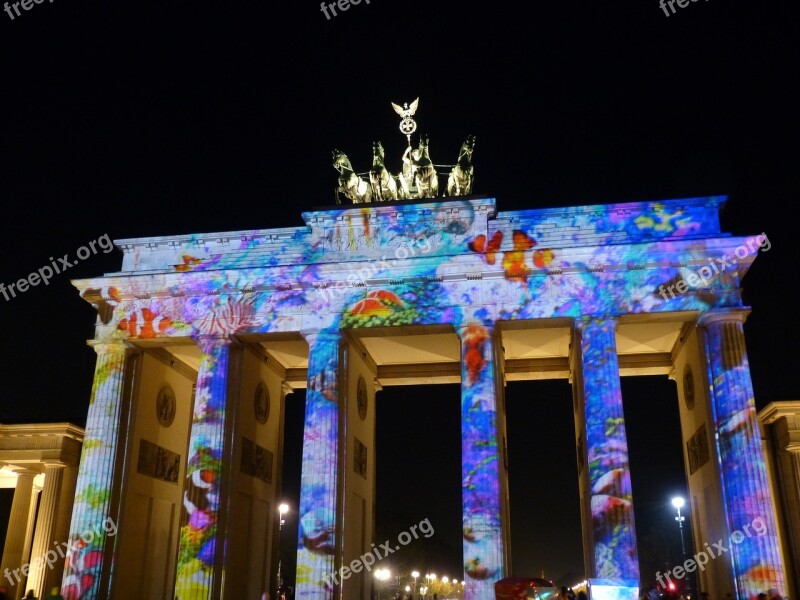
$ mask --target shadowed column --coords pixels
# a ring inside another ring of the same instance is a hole
[[[62,481],[65,465],[59,462],[45,463],[45,476],[33,543],[32,557],[39,558],[44,557],[47,562],[39,569],[31,571],[27,585],[27,589],[33,589],[37,598],[45,597],[47,583],[52,583],[50,575],[53,564],[58,560],[59,556],[53,544],[58,544],[62,541],[53,539],[53,531],[57,516],[57,506],[61,493]]]
[[[591,562],[586,565],[589,577],[616,579],[636,580],[638,586],[639,572],[627,443],[623,409],[615,335],[617,320],[613,318],[597,318],[585,317],[576,320],[573,352],[577,353],[573,362],[577,377],[573,382],[580,419],[585,425],[586,454],[579,456],[579,461],[586,460],[586,464],[581,467],[581,476],[587,477],[587,505],[582,508],[583,519],[591,519],[591,525],[584,523],[584,532],[590,532],[592,539],[583,541],[589,547],[586,556]]]
[[[227,338],[200,337],[196,341],[202,352],[198,373],[189,445],[183,503],[186,512],[181,530],[175,594],[179,600],[208,600],[221,597],[225,545],[224,541],[225,521],[224,507],[227,496],[225,483],[229,466],[224,463],[226,444],[226,431],[229,413],[227,400],[228,392],[231,340]]]
[[[106,552],[107,537],[103,525],[111,520],[110,502],[115,480],[119,473],[118,452],[128,350],[122,342],[98,343],[94,348],[98,355],[92,393],[83,443],[62,586],[62,594],[67,599],[94,599],[104,595],[104,590],[110,577],[112,564]]]
[[[307,599],[333,599],[336,582],[334,578],[336,552],[337,490],[339,475],[339,398],[341,355],[339,331],[332,332],[322,331],[304,334],[309,346],[309,360],[302,462],[299,535],[297,560],[296,597]]]
[[[4,546],[1,567],[4,580],[0,583],[0,587],[7,587],[9,599],[21,596],[26,592],[20,585],[26,578],[22,571],[26,533],[29,523],[29,516],[35,473],[31,471],[20,471],[18,473]]]
[[[709,312],[702,316],[699,322],[704,333],[704,347],[711,385],[711,397],[717,453],[720,462],[726,524],[731,537],[729,544],[738,599],[753,598],[759,593],[776,587],[783,596],[787,593],[785,571],[778,544],[776,521],[766,473],[765,459],[759,429],[743,331],[743,322],[747,313],[742,308]]]
[[[501,465],[498,441],[497,412],[497,382],[498,365],[495,360],[493,329],[480,324],[458,327],[457,332],[461,341],[461,365],[462,371],[461,394],[463,549],[465,576],[464,597],[469,600],[490,600],[494,598],[494,582],[505,575],[500,473]]]

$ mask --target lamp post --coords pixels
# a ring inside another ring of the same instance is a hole
[[[676,497],[672,499],[672,503],[673,507],[677,509],[677,515],[675,519],[678,523],[680,532],[682,549],[682,554],[685,560],[686,553],[684,541],[683,531],[682,524],[685,519],[681,514],[681,509],[685,504],[685,500],[681,497]]]
[[[377,580],[383,583],[390,579],[391,573],[389,569],[377,569],[374,574]],[[379,600],[381,596],[381,586],[379,586],[378,595]]]
[[[281,503],[279,506],[279,531],[278,542],[279,546],[278,551],[279,559],[277,573],[278,592],[282,589],[283,584],[281,574],[281,537],[282,527],[285,523],[284,515],[289,512],[289,506],[285,503]]]
[[[417,579],[420,575],[421,574],[417,571],[415,570],[411,572],[411,575],[414,580],[413,591],[413,597],[416,598],[417,590]]]
[[[681,550],[684,563],[686,562],[686,552],[684,539],[683,524],[685,517],[681,515],[681,508],[685,507],[685,502],[684,498],[677,496],[670,501],[677,512],[677,516],[675,518],[679,526],[681,542]],[[690,595],[691,589],[691,581],[690,577],[687,581],[687,595]]]

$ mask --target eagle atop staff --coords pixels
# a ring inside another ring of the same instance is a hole
[[[418,107],[419,101],[419,97],[410,104],[406,103],[402,107],[394,102],[391,103],[394,110],[402,119],[399,127],[401,132],[405,134],[408,137],[409,147],[411,142],[410,137],[416,130],[417,125],[416,124],[412,117],[415,113]]]
[[[413,116],[418,108],[419,98],[417,98],[410,105],[406,102],[403,107],[397,104],[392,102],[392,106],[397,114],[404,118]]]

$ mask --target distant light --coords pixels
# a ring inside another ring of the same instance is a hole
[[[411,591],[411,587],[407,585],[406,587],[405,585],[405,590],[406,592],[410,592]]]
[[[411,576],[416,579],[417,578],[421,575],[420,574],[419,572],[415,570],[416,571],[412,571]]]
[[[682,508],[685,504],[685,500],[681,497],[676,497],[672,499],[672,505],[677,509],[678,509]]]
[[[287,503],[283,503],[279,505],[279,511],[281,515],[285,514],[289,511],[289,507]]]
[[[672,582],[671,581],[668,585],[669,589],[671,590],[675,590],[675,584]]]

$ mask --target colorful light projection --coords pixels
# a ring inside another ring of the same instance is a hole
[[[638,580],[630,580],[624,581],[616,579],[611,580],[598,578],[588,580],[588,588],[590,596],[592,600],[638,600],[639,596],[639,591]]]
[[[494,593],[494,582],[504,576],[504,562],[499,481],[500,460],[498,447],[495,367],[493,330],[479,324],[458,328],[462,349],[462,402],[462,481],[463,547],[465,578],[465,598],[492,598]]]
[[[332,599],[334,590],[325,583],[326,576],[335,572],[336,530],[336,507],[338,472],[338,457],[340,342],[342,338],[338,331],[325,331],[306,335],[309,346],[308,384],[306,394],[306,410],[302,462],[298,552],[296,579],[296,598]]]
[[[223,457],[225,449],[226,403],[231,342],[227,339],[205,337],[198,340],[202,355],[198,375],[189,445],[189,453],[183,504],[186,511],[180,533],[180,544],[175,591],[176,598],[180,600],[217,597],[220,593],[219,568],[221,563],[220,516],[223,469]]]
[[[319,586],[333,565],[337,419],[334,409],[339,355],[333,351],[335,332],[344,328],[497,322],[504,320],[668,312],[741,306],[739,282],[760,248],[757,237],[734,238],[720,232],[717,214],[724,197],[510,212],[496,214],[492,198],[334,209],[303,214],[307,227],[126,241],[122,273],[76,283],[85,298],[99,308],[96,339],[138,339],[322,330],[311,359],[304,453],[298,593],[309,597],[330,593]],[[589,448],[605,448],[591,457],[598,576],[637,578],[632,514],[629,520],[630,487],[621,411],[606,409],[618,401],[618,381],[611,387],[597,383],[617,360],[607,355],[614,333],[594,324],[584,331],[584,368],[600,370],[586,391]],[[190,472],[191,484],[211,495],[193,521],[182,530],[181,581],[192,590],[194,574],[206,585],[214,528],[216,483],[202,478],[217,476],[221,438],[202,438],[200,423],[192,440],[197,466]],[[465,523],[465,548],[472,548],[466,567],[476,575],[501,568],[499,536],[481,544],[468,541],[466,527],[478,532],[491,530],[499,511],[494,505]],[[465,398],[472,393],[481,410],[472,415],[465,400],[466,433],[491,445],[486,419],[494,420],[493,395],[489,395],[483,368],[473,385],[465,384]],[[747,255],[722,270],[709,287],[692,284],[691,273],[742,246],[749,248]],[[487,471],[477,471],[475,493],[492,495]],[[658,288],[686,281],[689,292],[664,297]],[[488,352],[489,341],[472,345],[473,356]],[[496,459],[496,447],[488,446],[487,461]],[[483,590],[481,580],[469,574],[467,580]],[[742,479],[735,470],[729,480]],[[488,353],[486,371],[493,369]]]
[[[148,245],[128,243],[121,275],[79,283],[84,296],[102,312],[97,337],[131,339],[420,324],[458,323],[475,307],[485,309],[478,319],[487,321],[707,309],[713,306],[740,306],[738,282],[760,248],[756,238],[732,238],[720,233],[716,216],[721,198],[687,200],[499,213],[494,221],[487,218],[494,211],[493,199],[462,200],[415,205],[374,206],[307,213],[308,227],[232,234],[227,246],[215,247],[201,236],[148,241]],[[739,246],[748,247],[747,256],[721,271],[708,288],[696,281],[694,271]],[[659,294],[686,282],[688,293]],[[127,277],[130,272],[148,271],[145,277]]]
[[[705,339],[709,376],[712,386],[712,410],[717,436],[717,452],[720,463],[728,529],[734,534],[729,545],[737,589],[737,598],[755,600],[759,594],[775,587],[782,595],[787,592],[786,583],[787,579],[779,552],[776,523],[771,501],[748,361],[745,345],[742,322],[745,316],[742,310],[712,311],[701,318],[706,332]],[[740,532],[744,526],[754,523],[758,518],[766,525],[766,532],[760,535],[744,535]],[[741,538],[734,538],[737,529]]]
[[[575,322],[580,340],[581,380],[586,430],[594,551],[594,573],[598,578],[639,580],[639,573],[627,443],[619,376],[619,368],[615,339],[616,319],[582,318]]]
[[[117,464],[117,455],[127,353],[125,346],[121,343],[95,344],[94,349],[98,355],[85,433],[70,529],[69,548],[65,563],[61,591],[66,600],[75,600],[100,597],[106,591],[100,588],[102,571],[111,567],[104,562],[106,531],[100,526],[113,516],[109,514],[110,492]],[[91,537],[85,532],[96,532]]]

